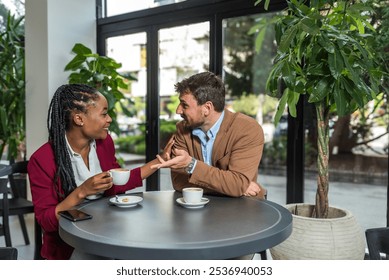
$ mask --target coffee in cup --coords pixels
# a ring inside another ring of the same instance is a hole
[[[130,170],[123,168],[115,168],[117,169],[112,169],[108,171],[113,179],[113,184],[116,185],[123,185],[127,183],[129,179],[130,175]]]
[[[203,189],[201,188],[191,187],[187,187],[189,188],[185,188],[182,190],[184,202],[192,204],[200,203],[202,199],[203,193]]]

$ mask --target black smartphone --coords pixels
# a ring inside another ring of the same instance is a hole
[[[82,211],[75,209],[71,209],[73,210],[61,211],[60,210],[59,215],[71,221],[75,222],[83,220],[91,219],[92,217],[93,216]]]

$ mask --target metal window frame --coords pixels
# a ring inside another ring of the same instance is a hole
[[[222,23],[224,19],[267,12],[262,7],[254,5],[255,1],[229,0],[190,0],[183,2],[110,17],[104,17],[103,0],[96,0],[97,28],[97,50],[99,54],[105,55],[105,40],[109,37],[140,32],[147,32],[147,68],[150,74],[147,79],[147,99],[146,118],[148,123],[146,137],[146,162],[152,160],[159,151],[159,141],[154,140],[159,138],[159,124],[158,53],[158,30],[165,28],[206,21],[210,22],[210,70],[220,75],[222,71],[223,55],[222,51],[223,46]],[[298,110],[300,114],[295,118],[288,117],[287,180],[287,202],[303,202],[304,175],[304,133],[303,114],[302,110]],[[159,190],[160,174],[156,172],[146,180],[146,191],[152,191]],[[282,0],[271,1],[269,12],[281,10],[286,7],[286,2]]]

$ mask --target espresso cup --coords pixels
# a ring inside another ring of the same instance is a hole
[[[191,187],[187,187],[189,188],[185,188],[182,190],[184,202],[192,204],[200,203],[202,199],[203,195],[203,189],[201,188]]]
[[[116,185],[123,185],[127,183],[129,179],[130,175],[130,170],[123,168],[118,168],[114,169],[108,170],[113,180],[113,184]]]

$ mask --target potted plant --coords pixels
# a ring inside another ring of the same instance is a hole
[[[107,99],[109,105],[108,112],[112,118],[112,122],[110,128],[116,135],[120,136],[120,129],[117,120],[117,111],[120,111],[127,116],[133,116],[134,112],[128,108],[130,104],[134,104],[132,100],[124,95],[123,92],[128,89],[128,84],[133,80],[137,80],[132,75],[118,72],[118,70],[122,65],[110,57],[102,56],[96,53],[92,53],[91,49],[80,43],[76,43],[72,49],[72,51],[75,55],[71,61],[65,66],[65,71],[70,71],[69,79],[69,83],[80,83],[89,85],[100,91]]]
[[[4,152],[7,151],[7,160],[13,160],[24,157],[25,123],[25,67],[24,44],[24,27],[23,25],[24,17],[17,18],[9,13],[4,28],[0,30],[0,159],[2,159]]]
[[[277,54],[271,71],[268,78],[266,87],[270,95],[279,98],[279,103],[275,118],[276,125],[287,107],[290,114],[296,117],[296,105],[301,95],[305,95],[308,102],[314,104],[317,120],[317,146],[318,151],[317,160],[317,192],[315,205],[301,212],[318,220],[328,220],[339,211],[331,211],[328,199],[329,174],[328,170],[329,150],[329,118],[331,113],[340,116],[347,115],[364,106],[376,97],[383,74],[379,66],[381,61],[372,44],[374,27],[369,24],[369,13],[371,9],[361,1],[288,0],[286,11],[272,19],[275,27],[277,46]],[[355,227],[357,234],[356,238],[363,247],[357,254],[364,255],[364,241],[359,228]],[[294,215],[304,214],[296,212],[299,205],[293,205],[290,209]],[[302,235],[303,225],[300,232],[294,230],[295,235]],[[266,0],[264,9],[268,8],[270,0]],[[306,242],[312,248],[319,244]],[[300,245],[305,241],[297,240]],[[351,213],[342,213],[345,217]],[[322,258],[330,258],[327,254]],[[323,237],[326,234],[318,234]],[[306,254],[303,258],[309,258]],[[334,226],[330,223],[329,228]]]

